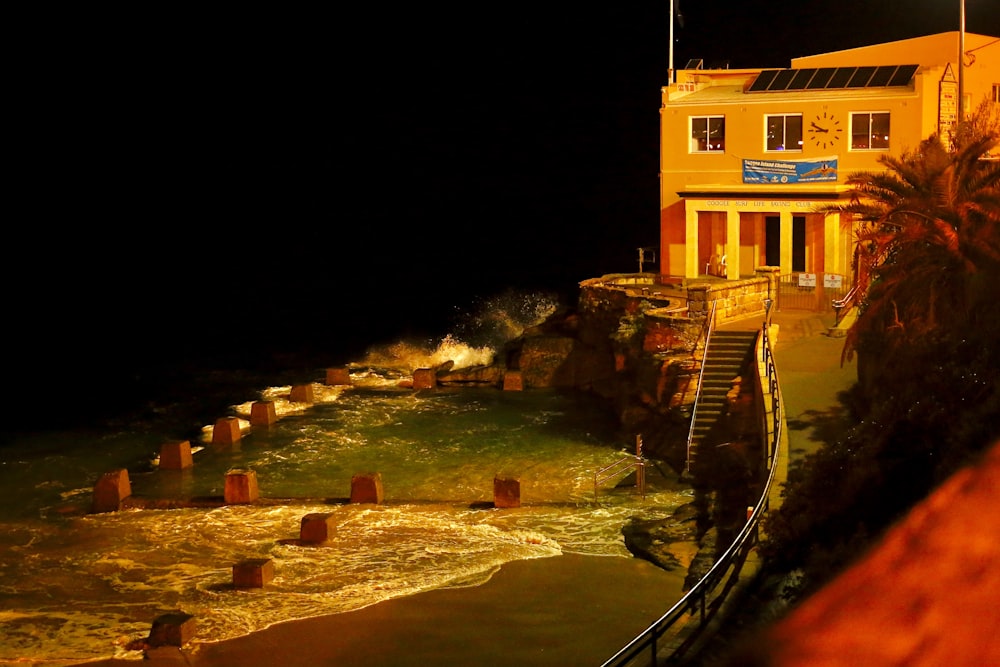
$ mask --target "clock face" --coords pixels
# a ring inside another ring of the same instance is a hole
[[[808,129],[809,135],[815,145],[823,149],[835,146],[841,137],[842,129],[840,126],[840,121],[826,112],[821,115],[816,115],[815,119],[810,122]]]

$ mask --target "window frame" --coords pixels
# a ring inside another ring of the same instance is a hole
[[[849,150],[861,152],[888,152],[891,148],[891,111],[853,111],[849,113],[850,123],[850,143]],[[887,129],[885,136],[884,145],[874,146],[872,129],[875,125],[875,121],[876,117],[884,117]],[[868,143],[864,146],[855,146],[855,137],[858,136],[855,130],[856,120],[862,117],[867,118],[867,130],[865,134]]]
[[[803,124],[803,113],[786,113],[764,114],[764,153],[802,152],[804,147]],[[769,147],[769,140],[770,120],[779,118],[782,119],[782,139],[781,143],[784,147],[773,148]],[[793,148],[787,147],[788,141],[788,118],[798,118],[798,131],[797,146]]]
[[[726,141],[725,130],[725,122],[726,118],[725,114],[707,114],[709,115],[689,116],[688,125],[688,148],[689,154],[721,154],[725,153],[725,145]],[[717,121],[721,121],[721,128],[722,132],[721,145],[719,148],[712,148],[712,144],[709,140],[711,136],[713,120]],[[694,135],[696,121],[705,121],[705,134],[704,138],[699,138]],[[698,147],[698,142],[703,140],[708,147],[703,149]]]

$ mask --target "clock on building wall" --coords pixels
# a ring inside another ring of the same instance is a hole
[[[826,112],[823,112],[822,116],[816,115],[815,119],[811,121],[808,128],[809,136],[817,147],[825,148],[836,146],[841,137],[842,129],[840,126],[840,121]]]

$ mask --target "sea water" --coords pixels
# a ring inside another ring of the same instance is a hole
[[[635,445],[624,441],[608,405],[593,396],[549,390],[503,391],[493,388],[443,388],[415,391],[409,386],[413,369],[449,358],[467,365],[490,360],[492,348],[467,346],[450,337],[427,349],[399,345],[374,352],[351,368],[351,386],[313,385],[313,403],[291,403],[289,386],[267,387],[233,408],[244,436],[234,445],[212,445],[210,424],[194,442],[194,466],[184,471],[159,470],[157,454],[166,436],[143,429],[38,434],[1,453],[0,485],[0,664],[29,660],[54,665],[111,657],[140,660],[143,654],[128,645],[146,636],[156,616],[179,611],[196,616],[198,643],[239,637],[279,622],[347,611],[431,589],[482,584],[506,562],[568,553],[630,559],[620,529],[631,517],[662,518],[692,498],[689,487],[662,477],[642,495],[633,487],[606,483],[595,493],[595,472],[625,456]],[[134,496],[163,499],[223,496],[227,471],[254,470],[262,498],[282,502],[163,510],[144,509],[95,514],[87,512],[95,481],[103,472],[127,468]],[[272,560],[275,578],[262,589],[234,589],[231,566],[248,558]],[[348,503],[353,475],[378,473],[385,497],[379,505]],[[312,546],[297,541],[303,516],[313,513],[330,514],[333,529],[329,541]],[[495,477],[519,480],[521,507],[496,509],[492,504]],[[248,418],[253,401],[273,400],[279,419],[269,428],[250,428]]]

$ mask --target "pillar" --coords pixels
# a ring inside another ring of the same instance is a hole
[[[98,479],[93,491],[92,512],[99,513],[121,510],[122,502],[132,494],[127,469],[117,469],[112,471],[105,473]]]
[[[357,474],[352,477],[350,503],[373,503],[378,504],[383,501],[383,490],[382,481],[380,473],[368,473],[364,474]]]
[[[296,385],[291,387],[289,401],[297,403],[314,403],[314,394],[312,384],[305,384],[303,385]]]
[[[334,515],[327,513],[310,513],[303,517],[300,524],[300,541],[310,543],[320,543],[328,541],[335,532],[335,528]]]
[[[504,373],[503,380],[503,390],[508,391],[519,391],[523,390],[523,377],[521,371],[511,371],[509,370]]]
[[[250,422],[251,426],[268,427],[272,425],[277,421],[275,405],[273,401],[257,401],[252,404],[251,409]]]
[[[182,470],[193,466],[193,459],[189,440],[166,443],[161,446],[159,468],[165,470]]]
[[[687,278],[697,278],[703,270],[698,254],[699,246],[699,216],[692,201],[685,200],[685,267],[684,276]]]
[[[224,417],[217,420],[213,428],[212,444],[233,444],[239,442],[241,437],[241,432],[238,418],[234,417]]]
[[[494,506],[498,508],[513,508],[520,507],[520,483],[518,479],[514,478],[506,478],[494,477]]]
[[[780,240],[780,270],[781,275],[788,275],[792,273],[793,241],[793,211],[784,209],[779,212]]]
[[[259,490],[255,471],[251,470],[235,469],[227,472],[225,481],[224,500],[226,504],[244,504],[251,503],[259,499]]]
[[[237,588],[262,588],[274,578],[274,564],[272,559],[247,559],[232,565],[233,586]]]
[[[182,646],[190,641],[196,632],[195,620],[192,615],[181,612],[162,614],[154,620],[147,642],[151,646],[155,647],[162,646]]]
[[[740,275],[740,212],[734,208],[730,207],[726,212],[726,242],[725,246],[726,264],[726,279],[731,280],[739,279]]]
[[[423,368],[419,369],[416,369],[413,374],[413,389],[425,389],[434,388],[437,386],[436,375],[433,369],[427,368]]]
[[[336,368],[327,368],[326,373],[325,384],[334,386],[341,385],[351,385],[352,381],[350,377],[349,369],[345,367],[338,367]]]

